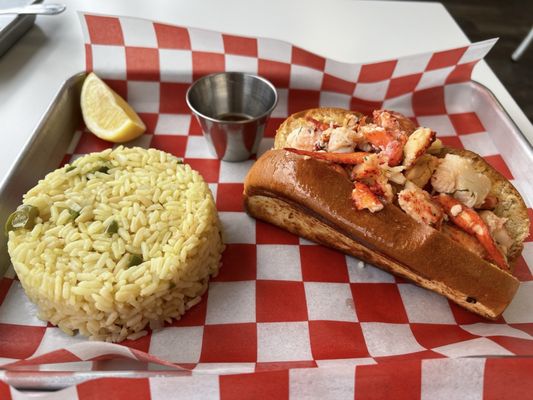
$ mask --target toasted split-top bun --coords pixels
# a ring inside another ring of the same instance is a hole
[[[326,123],[329,117],[341,125],[348,112],[338,109],[316,109],[298,113],[288,118],[279,128],[275,142],[275,149],[267,152],[257,160],[246,178],[244,186],[244,203],[247,212],[254,217],[271,223],[298,235],[351,255],[408,279],[421,286],[439,293],[469,310],[491,319],[497,318],[511,301],[519,286],[519,281],[509,273],[469,251],[437,230],[414,220],[395,205],[389,203],[379,212],[371,213],[367,210],[360,211],[355,208],[351,199],[353,184],[345,174],[325,162],[291,153],[283,149],[287,135],[297,127],[298,119],[310,117]],[[514,242],[509,253],[510,263],[520,255],[523,241],[530,230],[526,206],[518,193],[511,184],[480,157],[470,151],[444,148],[438,156],[442,157],[449,152],[471,158],[477,170],[486,174],[493,183],[491,193],[500,199],[495,214],[509,219],[506,226]]]

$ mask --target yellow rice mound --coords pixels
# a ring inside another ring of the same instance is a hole
[[[23,197],[23,203],[38,208],[39,214],[32,229],[20,229],[9,232],[8,250],[16,272],[30,300],[38,306],[39,318],[49,321],[69,334],[80,333],[92,339],[116,342],[144,336],[146,326],[159,327],[166,321],[177,319],[200,300],[200,296],[206,291],[209,277],[217,274],[223,249],[217,212],[209,187],[198,173],[172,155],[153,149],[119,147],[81,157],[72,163],[50,173]]]

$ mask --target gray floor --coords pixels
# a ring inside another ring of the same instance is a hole
[[[527,49],[520,61],[514,63],[510,57],[513,52],[532,27],[533,23],[533,0],[441,0],[440,2],[445,6],[471,41],[476,41],[499,37],[499,41],[487,56],[486,60],[495,73],[506,87],[530,120],[533,122],[533,44]]]

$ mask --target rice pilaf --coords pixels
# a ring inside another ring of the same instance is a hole
[[[22,229],[9,231],[8,250],[16,272],[27,295],[37,305],[40,319],[49,321],[71,335],[78,332],[93,339],[117,342],[127,338],[134,339],[145,335],[147,326],[155,327],[180,316],[197,303],[207,288],[209,277],[217,274],[223,249],[218,216],[212,194],[200,174],[170,154],[153,149],[121,147],[81,157],[72,163],[50,173],[23,197],[24,208],[34,210],[37,217]]]

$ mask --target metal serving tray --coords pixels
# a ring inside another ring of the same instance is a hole
[[[0,16],[0,57],[22,36],[32,27],[35,21],[36,17],[35,15],[12,15],[8,16]],[[6,8],[11,7],[42,3],[42,0],[3,0],[2,7]]]
[[[58,167],[66,154],[75,132],[80,128],[82,120],[80,106],[80,97],[81,87],[86,74],[79,73],[66,80],[47,110],[4,181],[0,186],[0,221],[5,221],[8,216],[21,202],[22,195],[48,173]],[[459,92],[473,109],[491,126],[486,128],[495,145],[499,147],[504,142],[507,149],[519,147],[521,151],[512,152],[508,150],[505,154],[513,154],[513,160],[505,158],[506,163],[517,168],[525,165],[527,170],[531,166],[533,138],[525,138],[494,96],[487,88],[475,82],[462,84],[464,92]],[[136,370],[123,370],[63,371],[0,371],[0,378],[17,389],[55,390],[100,377],[133,377],[178,376],[184,372],[173,370]],[[6,248],[6,239],[3,234],[0,243],[0,279],[11,263]],[[504,137],[498,137],[497,132],[510,132]]]
[[[79,128],[81,121],[80,97],[81,87],[86,74],[81,72],[66,80],[49,106],[32,135],[4,180],[0,186],[0,221],[5,221],[21,202],[21,196],[49,172],[57,168],[62,160],[77,128]],[[524,136],[489,89],[476,82],[462,84],[465,94],[469,91],[469,100],[474,110],[482,116],[484,121],[489,121],[491,126],[488,132],[496,147],[506,146],[526,148],[528,151],[506,152],[518,156],[511,159],[504,159],[510,165],[519,165],[515,170],[521,170],[529,174],[532,167],[530,161],[533,156],[533,138]],[[2,277],[10,264],[10,260],[7,251],[7,241],[3,236],[0,242],[0,277]],[[510,131],[511,135],[497,137],[496,132]],[[532,156],[522,160],[519,154],[528,154]]]

